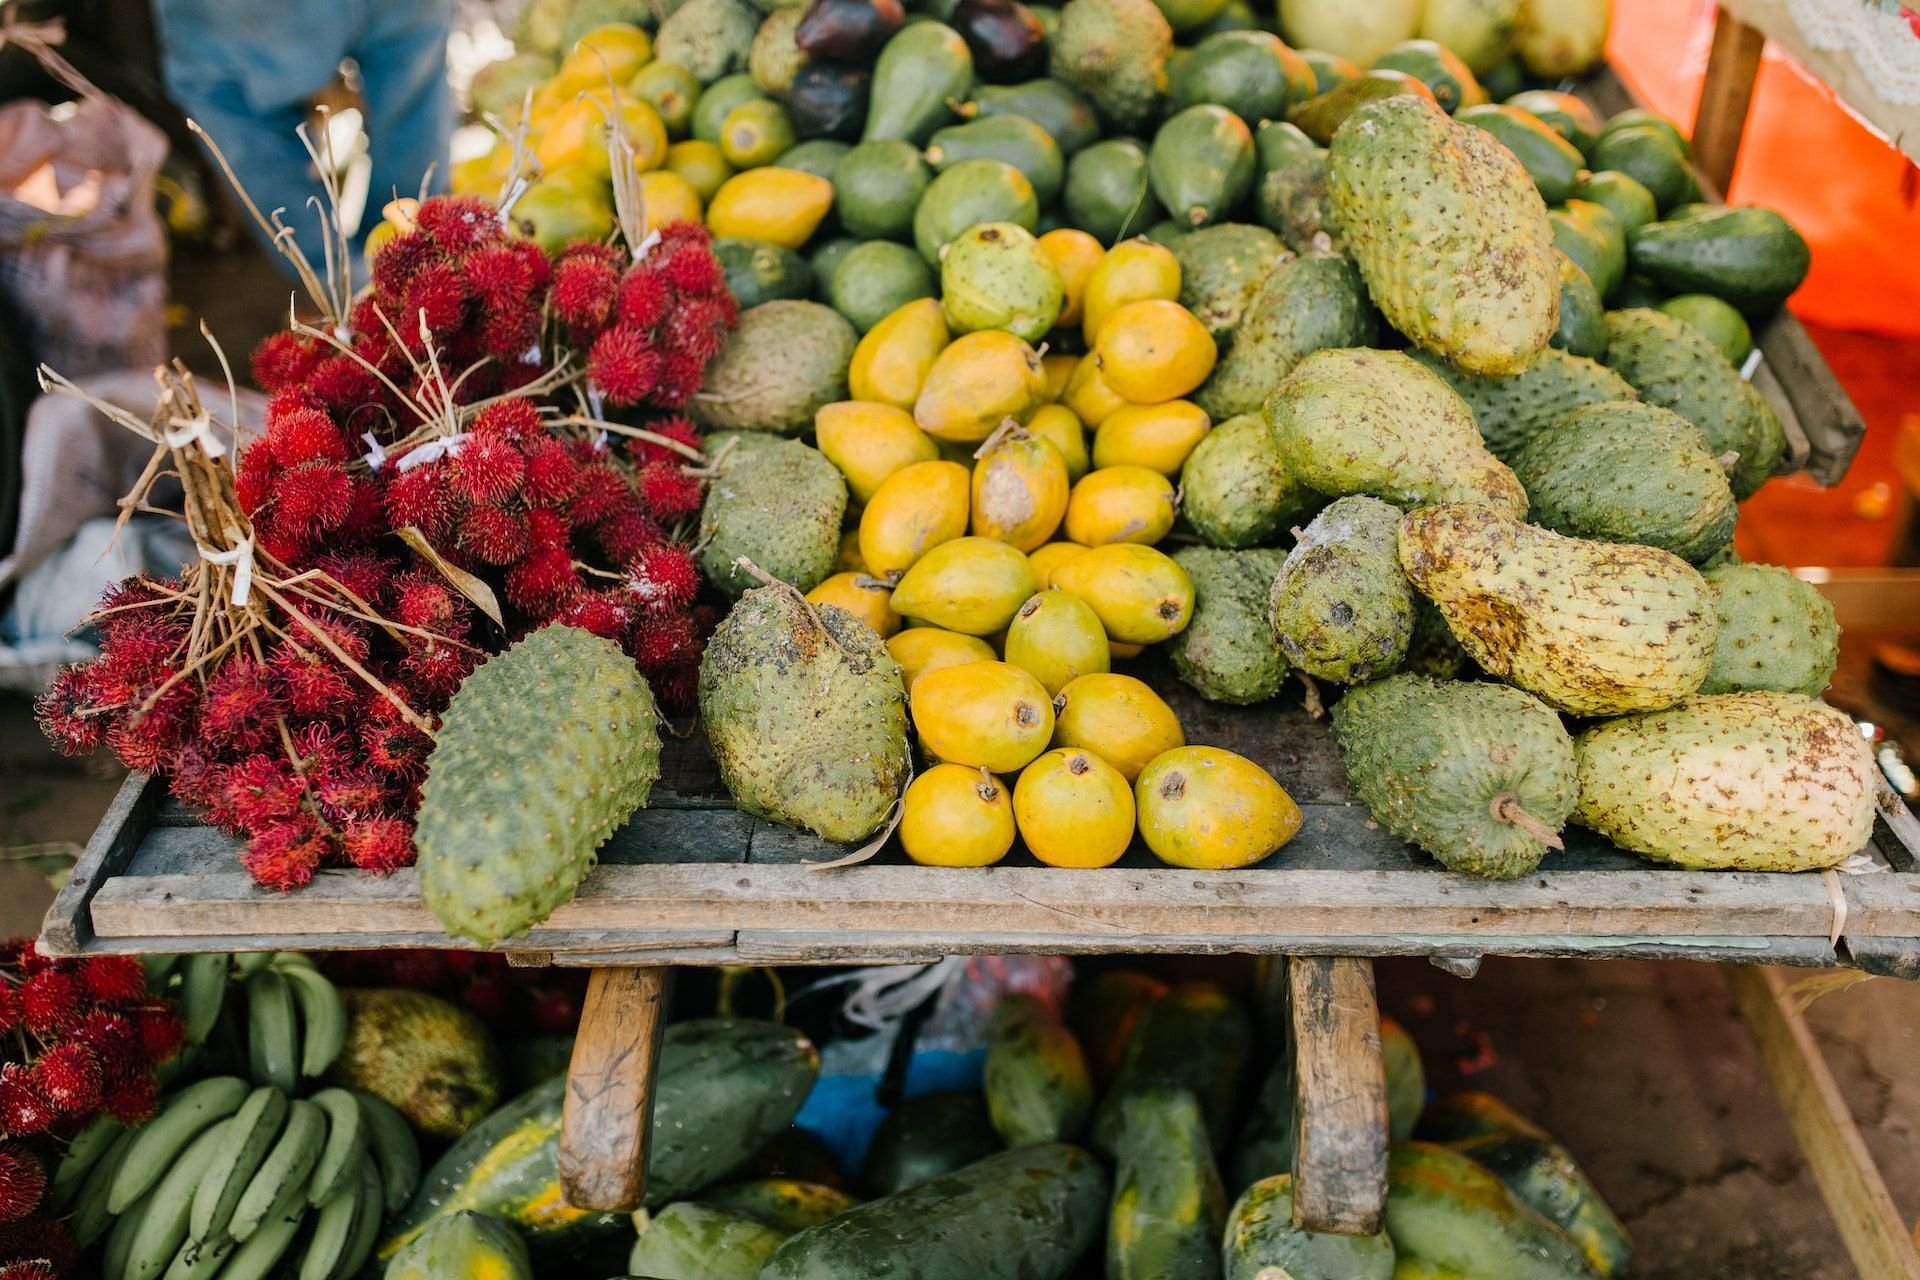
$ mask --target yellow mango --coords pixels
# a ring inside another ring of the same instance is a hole
[[[1148,846],[1164,863],[1188,869],[1230,869],[1252,866],[1268,857],[1295,836],[1302,822],[1302,812],[1281,785],[1262,767],[1230,751],[1210,747],[1182,747],[1165,753],[1151,761],[1134,782],[1139,829]]]
[[[1129,464],[1147,467],[1171,478],[1179,473],[1188,455],[1210,429],[1210,418],[1204,410],[1187,400],[1175,400],[1155,405],[1130,405],[1113,413],[1102,422],[1093,444],[1092,463],[1098,468]]]
[[[830,403],[819,408],[815,418],[816,446],[842,472],[855,503],[868,502],[886,479],[912,463],[936,460],[939,454],[933,439],[925,434],[903,408],[879,402],[851,400]]]
[[[1085,231],[1071,228],[1058,228],[1039,236],[1038,243],[1054,263],[1063,288],[1064,305],[1055,323],[1059,328],[1080,325],[1087,285],[1094,271],[1105,256],[1105,252],[1099,240]]]
[[[582,94],[560,108],[535,145],[535,155],[548,173],[576,167],[604,180],[611,172],[607,149],[608,129],[616,123],[634,151],[636,167],[641,173],[659,168],[669,147],[665,126],[651,105],[622,91]]]
[[[1110,656],[1115,660],[1124,660],[1137,657],[1146,649],[1143,644],[1109,641]]]
[[[1023,604],[1008,627],[1003,652],[1006,661],[1035,675],[1050,695],[1057,695],[1066,685],[1084,674],[1108,672],[1110,668],[1110,647],[1098,617],[1083,601],[1063,591],[1042,589]]]
[[[929,626],[918,626],[901,630],[887,641],[889,652],[902,668],[904,685],[910,691],[920,676],[940,668],[996,659],[994,649],[984,639]]]
[[[1096,611],[1110,639],[1129,644],[1148,644],[1163,641],[1185,629],[1193,612],[1194,592],[1190,578],[1176,562],[1155,548],[1131,543],[1116,543],[1091,549],[1053,568],[1052,585],[1080,597]]]
[[[1090,274],[1084,291],[1081,323],[1084,336],[1090,346],[1095,343],[1107,317],[1123,305],[1149,299],[1177,300],[1182,281],[1179,263],[1169,249],[1141,236],[1114,245]]]
[[[850,394],[857,399],[889,404],[912,411],[937,357],[948,344],[951,336],[937,299],[924,298],[905,304],[884,317],[858,341],[848,372]]]
[[[1212,371],[1218,357],[1215,341],[1195,315],[1175,301],[1155,299],[1130,303],[1115,310],[1103,324],[1093,353],[1106,383],[1121,398],[1138,405],[1153,405],[1183,397],[1201,385]]]
[[[1007,543],[1025,553],[1043,545],[1058,527],[1066,509],[1069,486],[1066,462],[1052,444],[1010,421],[981,447],[971,478],[971,533]]]
[[[701,222],[703,215],[703,202],[699,193],[682,175],[666,170],[653,170],[640,175],[639,182],[648,228],[654,229],[680,222]]]
[[[1095,429],[1112,413],[1127,406],[1129,402],[1119,396],[1105,380],[1097,360],[1089,356],[1079,360],[1063,389],[1059,403],[1074,413],[1086,428]]]
[[[900,614],[968,635],[990,636],[1006,627],[1035,588],[1032,570],[1024,554],[1006,544],[989,538],[966,537],[940,543],[916,560],[896,584],[892,604]]]
[[[901,628],[900,616],[890,607],[890,592],[884,582],[859,573],[843,571],[831,575],[806,594],[806,599],[816,605],[835,605],[848,611],[884,639],[891,636]]]
[[[688,139],[669,145],[662,167],[681,177],[698,195],[703,203],[711,198],[734,172],[717,145],[697,139]]]
[[[1025,425],[1029,433],[1052,444],[1065,461],[1069,483],[1076,481],[1089,470],[1089,457],[1086,433],[1072,410],[1057,404],[1045,404],[1035,410]]]
[[[977,444],[987,439],[1006,417],[1024,419],[1043,402],[1045,378],[1038,354],[1024,340],[1003,331],[983,330],[961,336],[943,349],[933,362],[913,408],[915,420],[923,430],[943,440]]]
[[[1176,514],[1175,489],[1165,475],[1141,466],[1111,466],[1090,472],[1073,486],[1066,509],[1064,529],[1069,540],[1091,547],[1121,542],[1155,544],[1171,530]]]
[[[984,661],[936,669],[921,676],[913,685],[909,699],[912,718],[922,746],[940,761],[1007,774],[1016,772],[1046,749],[1054,727],[1053,706],[1044,689],[1032,675],[1004,662]]]
[[[849,572],[863,574],[870,573],[860,552],[858,527],[842,531],[833,572]]]
[[[1029,560],[1034,572],[1038,590],[1045,592],[1051,585],[1051,578],[1056,566],[1088,550],[1082,544],[1061,540],[1047,543],[1029,553]]]
[[[883,480],[867,502],[860,521],[860,552],[872,575],[892,579],[905,572],[934,547],[963,536],[967,529],[969,472],[959,463],[933,460],[909,464]]]
[[[1048,865],[1069,868],[1094,868],[1108,866],[1125,854],[1135,830],[1135,801],[1127,779],[1094,752],[1062,747],[1042,754],[1022,771],[1014,789],[1014,813],[1019,832],[1036,859]]]
[[[1176,714],[1148,685],[1134,677],[1113,673],[1090,673],[1068,683],[1055,697],[1054,745],[1089,750],[1101,756],[1131,783],[1154,758],[1185,743],[1184,733]]]
[[[569,91],[593,91],[611,84],[624,85],[655,56],[651,39],[645,29],[629,24],[616,22],[593,28],[580,37],[562,60],[554,82]]]
[[[767,166],[736,174],[727,180],[715,194],[707,208],[707,226],[716,238],[733,237],[762,240],[797,250],[812,236],[831,207],[834,191],[830,182],[813,174],[777,166]]]
[[[1007,790],[989,771],[952,764],[938,764],[916,777],[905,790],[899,833],[903,848],[911,860],[922,865],[946,867],[978,867],[996,864],[1010,849],[1016,834],[1016,823]]]
[[[1081,358],[1077,355],[1050,353],[1041,357],[1046,381],[1045,401],[1052,404],[1059,400],[1071,375]]]

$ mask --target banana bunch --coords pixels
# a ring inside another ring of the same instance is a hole
[[[327,1087],[306,1098],[294,1098],[272,1083],[254,1086],[235,1076],[219,1076],[191,1083],[168,1099],[155,1116],[138,1126],[96,1125],[78,1136],[54,1176],[55,1195],[82,1247],[105,1235],[103,1280],[265,1280],[283,1257],[298,1258],[297,1280],[345,1280],[366,1264],[385,1217],[406,1203],[419,1182],[420,1162],[414,1135],[398,1111],[368,1094]]]
[[[207,1046],[224,1023],[243,1019],[247,1070],[256,1084],[270,1084],[291,1095],[303,1080],[319,1077],[341,1052],[348,1034],[348,1014],[336,987],[303,955],[291,952],[242,954],[195,954],[159,965],[149,964],[150,982],[180,1003],[190,1045]],[[231,996],[236,988],[244,994],[244,1016]]]

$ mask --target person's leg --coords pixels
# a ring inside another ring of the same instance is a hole
[[[430,171],[429,192],[447,189],[450,143],[455,116],[453,96],[447,80],[447,42],[453,16],[453,0],[369,0],[362,33],[351,55],[358,61],[366,106],[371,168],[367,213],[362,221],[362,231],[370,228],[389,199],[417,196]]]

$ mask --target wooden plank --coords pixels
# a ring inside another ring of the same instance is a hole
[[[1703,82],[1692,141],[1695,163],[1722,193],[1729,188],[1766,39],[1762,33],[1724,8],[1717,12],[1713,40]]]
[[[1855,115],[1875,132],[1916,162],[1920,162],[1920,106],[1887,101],[1874,91],[1869,80],[1850,53],[1817,49],[1808,41],[1793,18],[1786,0],[1722,0],[1722,6],[1759,30],[1821,82]]]
[[[1386,1195],[1388,1115],[1379,1015],[1370,960],[1348,957],[1295,957],[1287,962],[1287,986],[1295,1069],[1294,1224],[1304,1229],[1358,1235],[1376,1234],[1382,1227]]]
[[[44,917],[39,945],[48,955],[76,955],[93,939],[90,904],[99,887],[128,864],[145,837],[166,790],[149,774],[133,773],[126,778]]]
[[[1802,1016],[1785,1003],[1786,984],[1778,973],[1767,969],[1739,969],[1725,972],[1735,1003],[1754,1038],[1764,1064],[1845,1245],[1860,1274],[1879,1280],[1920,1280],[1920,1256],[1865,1145],[1814,1036]]]
[[[642,1206],[652,1126],[654,1082],[666,1010],[667,968],[598,968],[592,972],[568,1072],[558,1162],[564,1199],[574,1207],[607,1212],[627,1212]]]

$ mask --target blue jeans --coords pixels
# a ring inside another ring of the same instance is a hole
[[[262,213],[278,210],[317,269],[323,256],[321,216],[311,202],[322,190],[295,130],[307,117],[309,103],[349,57],[360,67],[372,167],[366,227],[393,195],[415,196],[431,167],[434,191],[446,186],[455,105],[446,78],[446,51],[454,0],[154,0],[165,77],[173,99],[213,137]]]

